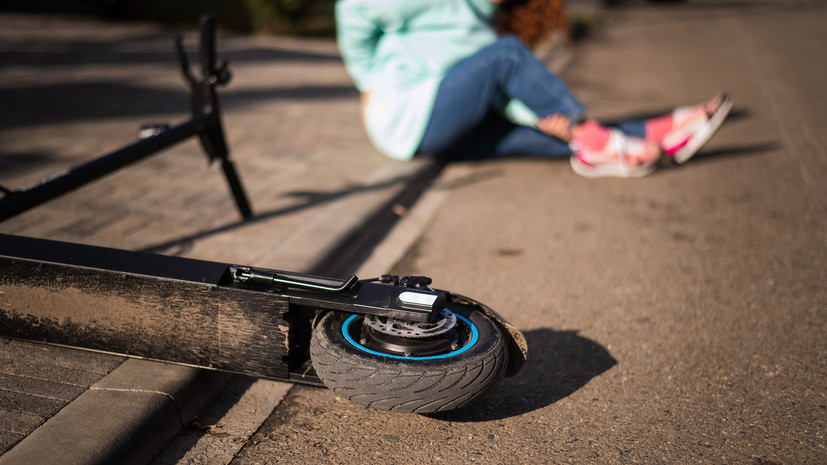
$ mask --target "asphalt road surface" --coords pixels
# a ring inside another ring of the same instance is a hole
[[[395,414],[367,409],[337,398],[330,390],[296,386],[232,463],[314,463],[603,463],[827,464],[825,446],[826,386],[825,307],[827,131],[824,46],[827,42],[827,4],[818,0],[698,1],[674,3],[624,2],[622,8],[610,11],[597,34],[581,47],[563,77],[597,117],[608,119],[653,113],[708,98],[719,90],[729,90],[737,103],[730,119],[693,162],[638,180],[587,180],[573,174],[565,161],[505,160],[447,167],[469,170],[462,182],[436,186],[450,196],[395,272],[432,275],[437,286],[478,298],[499,311],[525,332],[530,347],[529,362],[519,376],[504,381],[489,397],[466,409],[439,416]]]

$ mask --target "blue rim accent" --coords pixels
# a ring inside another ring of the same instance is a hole
[[[471,338],[468,343],[459,349],[445,354],[428,356],[410,357],[389,354],[376,351],[363,346],[356,341],[349,335],[348,328],[351,322],[355,320],[360,315],[352,315],[345,320],[342,326],[342,333],[348,343],[357,348],[365,352],[383,357],[406,360],[429,360],[449,358],[460,354],[468,350],[476,344],[479,338],[479,333],[475,325],[469,320],[461,315],[455,314],[457,318],[463,321],[471,330]]]

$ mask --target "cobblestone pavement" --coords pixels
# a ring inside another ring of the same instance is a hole
[[[234,159],[257,216],[250,222],[241,222],[218,166],[209,167],[197,141],[191,140],[0,225],[0,231],[8,233],[289,269],[306,268],[309,249],[323,253],[329,237],[359,221],[361,214],[387,199],[387,192],[399,188],[420,166],[396,163],[378,155],[366,139],[358,119],[357,96],[339,58],[334,42],[219,36],[218,59],[229,59],[233,80],[220,92],[226,133]],[[177,124],[188,119],[188,92],[178,70],[170,32],[151,25],[110,24],[28,16],[0,16],[0,98],[7,111],[0,115],[0,185],[13,190],[131,143],[143,123]],[[188,50],[197,50],[197,36],[193,33],[186,35]]]

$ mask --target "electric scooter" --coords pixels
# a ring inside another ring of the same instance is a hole
[[[493,310],[473,299],[432,287],[430,278],[422,276],[385,276],[364,280],[353,275],[338,278],[0,234],[0,336],[327,387],[346,399],[373,408],[403,412],[432,413],[463,407],[485,395],[505,377],[516,375],[525,362],[527,347],[523,335]],[[139,142],[20,191],[3,190],[6,195],[0,199],[0,222],[187,138],[197,136],[211,160],[219,159],[242,217],[253,216],[241,182],[229,157],[222,129],[216,87],[229,81],[227,62],[216,68],[214,18],[204,17],[201,27],[201,77],[192,76],[180,39],[177,48],[183,74],[191,89],[192,120],[173,128],[160,128]]]

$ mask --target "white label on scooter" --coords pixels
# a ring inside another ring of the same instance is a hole
[[[433,305],[436,300],[438,296],[437,295],[407,291],[399,294],[398,298],[400,302],[404,305],[404,304],[429,307]]]

